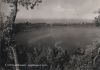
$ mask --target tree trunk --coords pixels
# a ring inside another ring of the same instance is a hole
[[[2,20],[1,18],[2,22],[0,22],[2,25],[2,27],[0,31],[2,35],[1,36],[1,45],[0,49],[2,50],[0,50],[1,56],[1,60],[0,58],[1,62],[2,63],[0,63],[3,68],[6,68],[7,66],[4,65],[7,64],[14,64],[15,63],[14,60],[15,62],[13,52],[11,48],[9,47],[14,47],[15,46],[14,43],[14,27],[13,29],[15,18],[16,18],[17,10],[17,0],[13,0],[15,1],[12,3],[10,3],[2,2],[0,10],[1,14],[4,14],[2,15],[1,16]],[[8,67],[10,68],[13,70],[17,69],[14,67],[15,68],[11,67]]]

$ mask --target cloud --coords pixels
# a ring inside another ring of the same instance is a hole
[[[92,19],[96,16],[98,15],[93,12],[97,10],[100,8],[100,0],[44,0],[42,4],[41,4],[33,10],[27,11],[23,8],[22,7],[18,7],[20,8],[20,12],[18,13],[17,18],[25,18],[29,19],[27,18],[31,19],[38,18],[42,18],[46,19],[45,18],[49,19],[58,18],[77,18],[81,19],[79,18],[87,19],[85,18],[90,19]]]

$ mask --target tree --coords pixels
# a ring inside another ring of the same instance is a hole
[[[30,7],[30,9],[34,9],[34,7],[38,5],[40,3],[42,3],[42,0],[0,0],[0,19],[2,20],[2,24],[3,23],[1,28],[0,29],[0,36],[2,34],[0,43],[1,43],[0,49],[1,47],[2,49],[0,51],[1,54],[3,55],[0,57],[5,56],[3,54],[5,52],[5,55],[11,56],[13,56],[13,59],[14,59],[14,54],[16,51],[14,47],[15,46],[14,37],[14,24],[18,10],[18,5],[22,5],[24,7],[28,10]],[[9,59],[10,60],[12,60],[12,58],[10,57],[8,58],[7,58],[5,62]],[[1,61],[4,59],[0,58]],[[0,64],[1,66],[5,66],[1,64]],[[1,17],[2,12],[3,14]],[[15,61],[16,64],[16,60],[13,61]],[[1,21],[0,23],[1,25]],[[3,52],[2,54],[1,52]],[[12,53],[13,55],[11,55]]]
[[[99,14],[96,18],[95,16],[95,20],[96,26],[100,26],[100,9],[97,13]]]
[[[4,20],[5,26],[6,28],[8,24],[13,24],[16,18],[16,15],[18,11],[18,5],[21,5],[27,9],[32,8],[30,9],[34,9],[35,6],[42,2],[42,0],[2,0],[1,10],[0,11],[4,13],[4,16],[2,17],[6,18]]]

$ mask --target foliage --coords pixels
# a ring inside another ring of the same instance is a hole
[[[11,3],[21,5],[27,9],[29,8],[34,9],[35,6],[38,5],[40,4],[38,3],[42,3],[42,0],[3,0],[1,1],[9,4],[9,3],[13,4]],[[11,5],[11,7],[12,7],[12,6]]]
[[[97,12],[99,14],[96,18],[95,16],[95,20],[96,26],[100,26],[100,8]]]
[[[95,20],[96,26],[100,26],[100,14],[99,16],[95,18]]]
[[[8,63],[8,59],[10,64],[11,63],[15,60],[11,58],[13,53],[13,52],[10,48],[10,47],[14,47],[15,46],[14,35],[15,35],[14,32],[14,24],[18,10],[18,5],[21,5],[27,9],[29,8],[34,9],[34,7],[40,3],[42,3],[42,0],[2,0],[3,3],[4,1],[4,5],[9,9],[7,9],[9,12],[4,11],[6,12],[2,12],[3,13],[5,14],[2,16],[3,19],[2,20],[5,21],[1,23],[4,25],[1,25],[5,27],[2,28],[2,33],[1,30],[0,29],[1,34],[0,35],[2,38],[0,42],[1,46],[0,44],[0,50],[1,48],[0,53],[1,54],[3,54],[1,56],[3,57],[1,58],[0,56],[1,62],[0,63],[0,68],[2,68],[3,67],[4,69],[4,65],[6,63]],[[8,14],[6,15],[6,13],[10,13]],[[6,59],[3,60],[4,57]],[[1,5],[0,9],[2,7]],[[5,10],[4,7],[3,10]],[[5,17],[7,18],[5,19],[4,20]],[[3,65],[1,66],[2,63]],[[1,12],[1,9],[0,11]],[[1,18],[1,15],[0,17]],[[2,34],[2,37],[1,35]]]
[[[37,46],[39,45],[33,45],[33,47],[29,47],[31,48],[21,45],[17,47],[16,47],[18,55],[19,63],[22,64],[28,64],[26,63],[31,64],[29,63],[34,64],[46,64],[47,65],[46,69],[49,70],[59,70],[57,69],[62,70],[64,70],[65,66],[64,68],[64,65],[68,65],[69,59],[70,61],[70,56],[68,55],[67,50],[62,49],[64,50],[62,50],[58,48],[54,47],[53,48],[47,47],[49,48],[43,48],[42,45],[40,49],[40,47]],[[34,67],[32,68],[35,70]]]
[[[81,48],[76,49],[74,53],[72,54],[67,53],[68,50],[66,49],[61,48],[63,47],[59,47],[59,48],[52,45],[51,46],[52,42],[49,46],[41,45],[39,48],[39,45],[35,45],[37,44],[31,46],[31,47],[23,45],[20,45],[16,47],[18,54],[19,63],[22,62],[22,64],[25,63],[31,64],[29,63],[36,64],[46,64],[48,65],[45,70],[93,70],[94,66],[93,68],[93,61],[96,56],[97,56],[97,52],[98,48],[97,48],[92,51],[93,52],[87,53]],[[94,46],[94,47],[98,47],[97,46],[98,45]],[[19,60],[21,60],[22,58],[23,62]],[[35,67],[32,68],[35,70]],[[98,46],[99,48],[100,46]],[[41,70],[41,68],[39,69]]]

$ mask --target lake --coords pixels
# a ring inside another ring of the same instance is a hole
[[[45,47],[43,46],[47,47],[49,46],[50,47],[54,46],[56,47],[58,46],[59,48],[59,46],[65,49],[71,50],[72,52],[72,50],[77,48],[78,47],[86,48],[86,46],[90,44],[95,40],[100,38],[100,28],[92,27],[53,27],[49,28],[45,28],[37,29],[38,30],[34,29],[29,30],[31,31],[23,32],[19,32],[16,36],[15,38],[17,45],[21,45],[20,44],[30,47],[36,47],[32,45],[37,45],[41,47]]]

